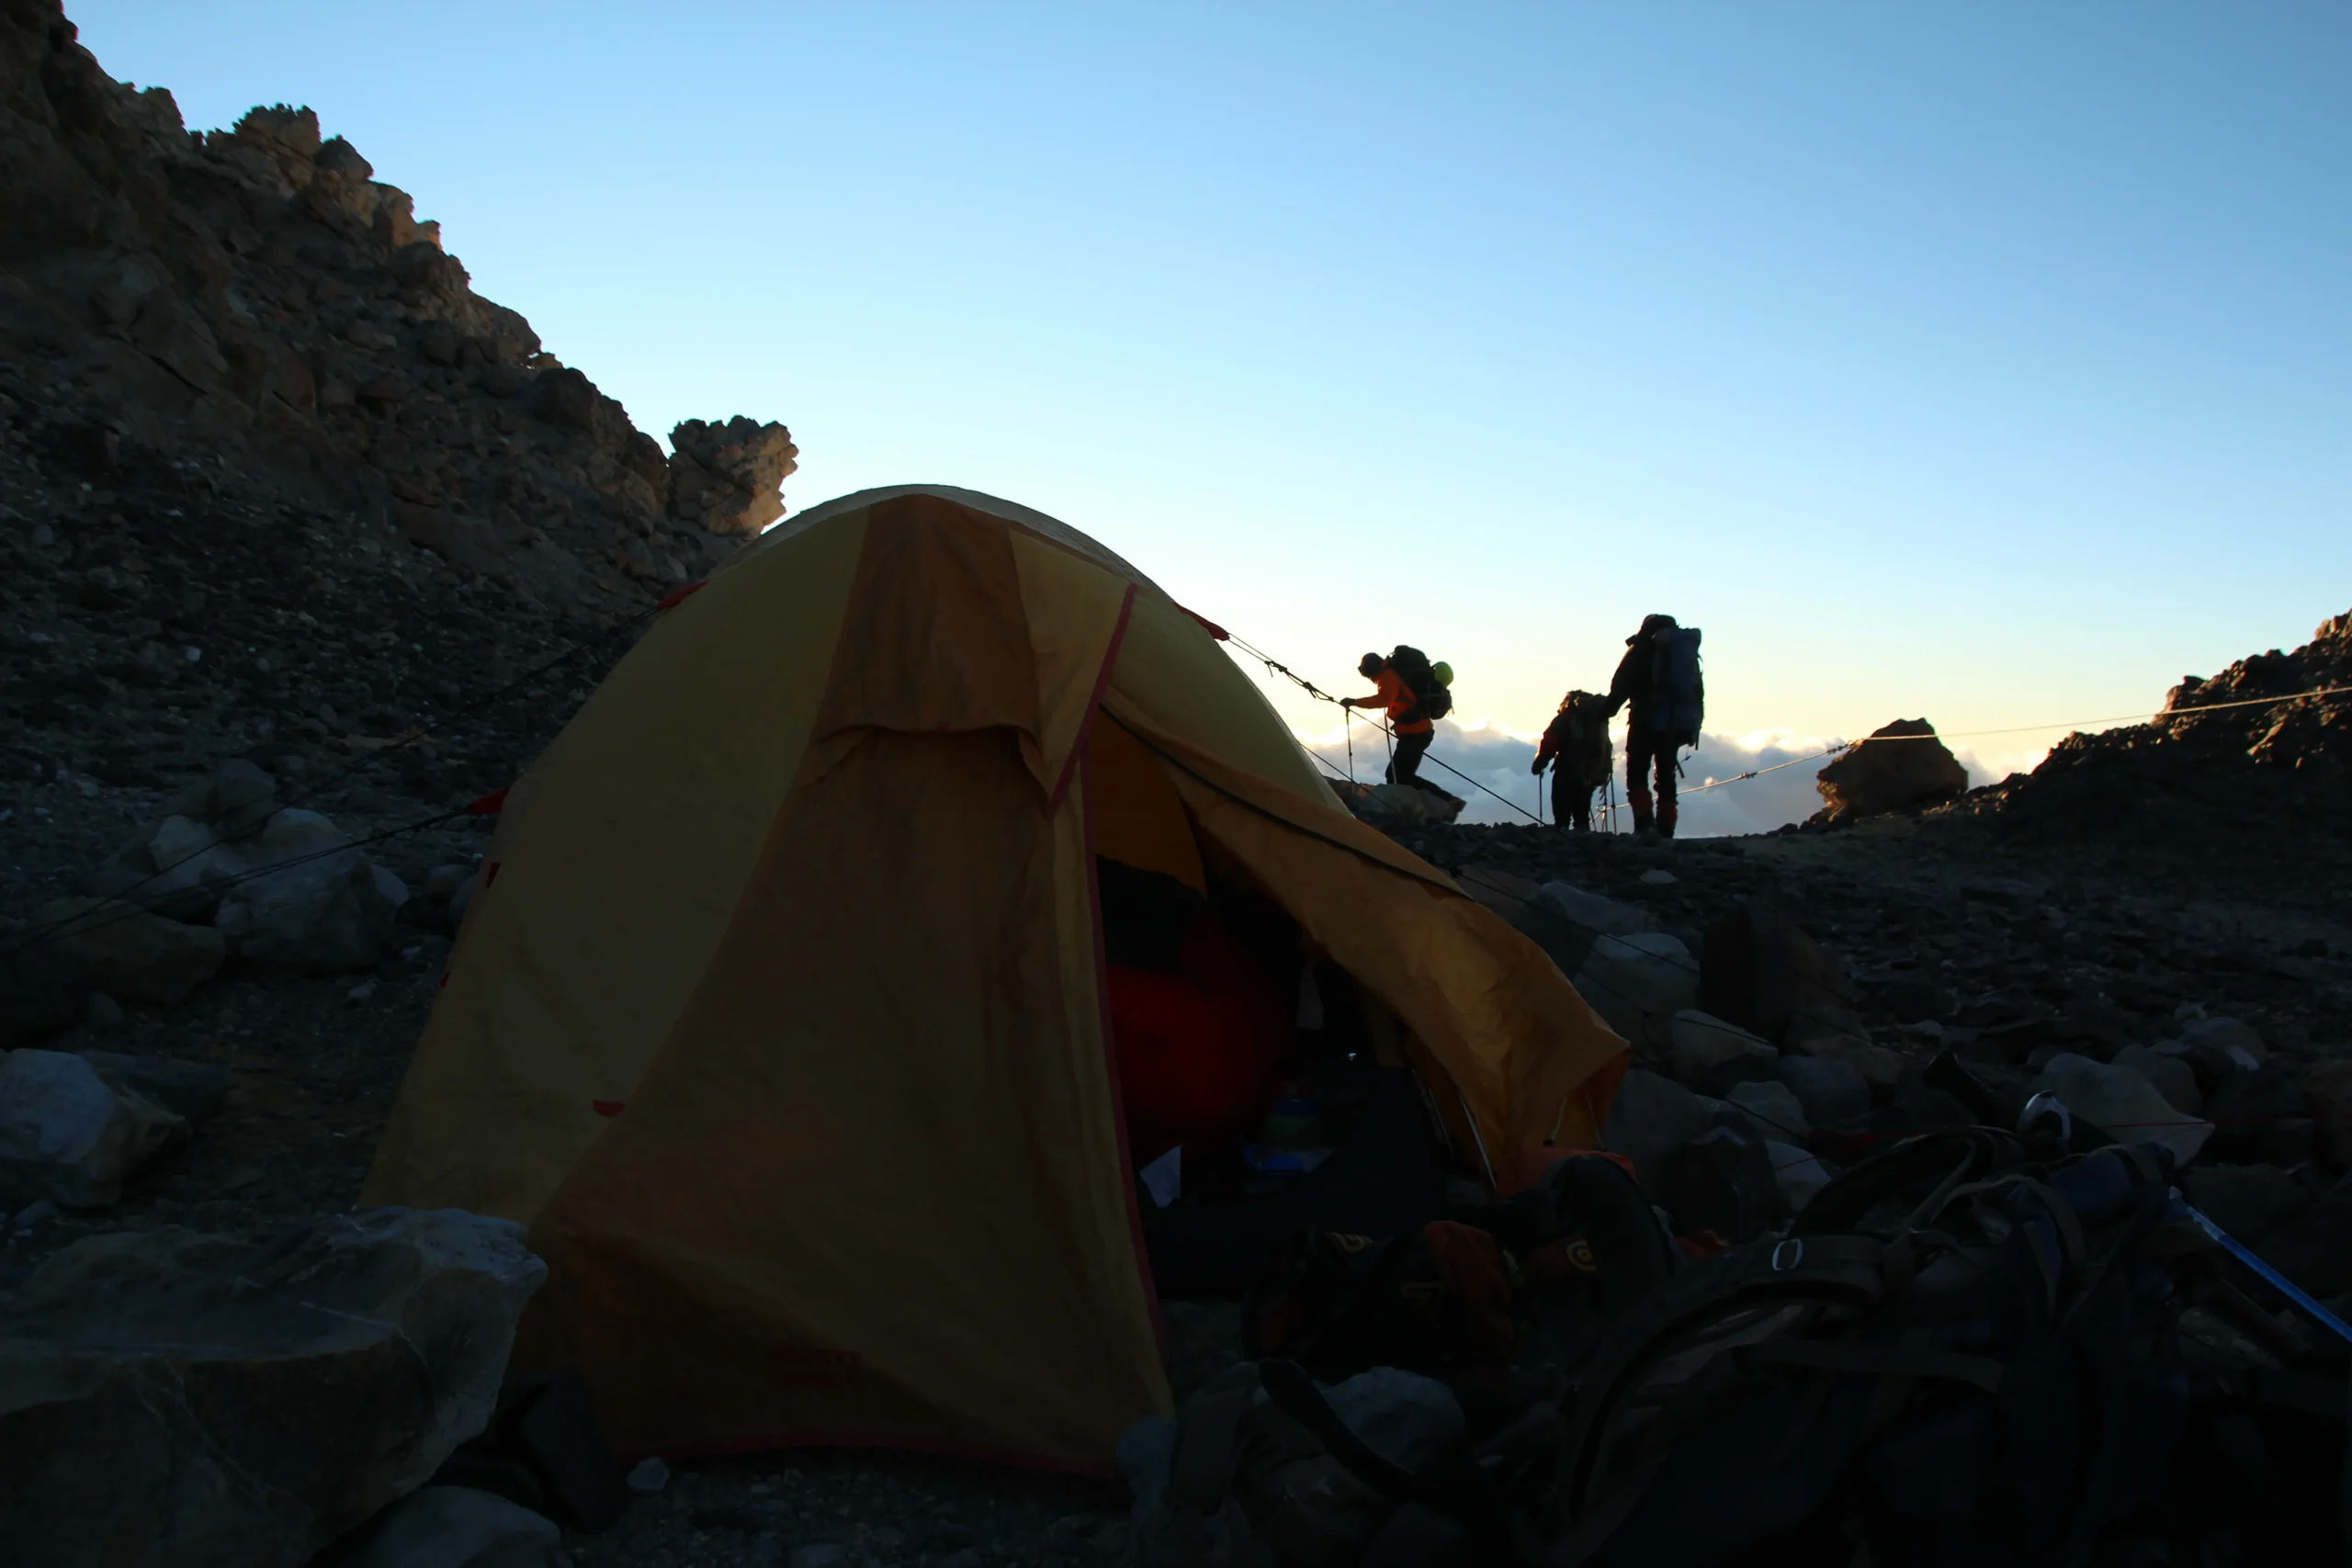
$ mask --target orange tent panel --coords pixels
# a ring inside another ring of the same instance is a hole
[[[888,1443],[1101,1470],[1130,1421],[1168,1409],[1105,1015],[1093,864],[1098,852],[1204,886],[1203,848],[1243,868],[1392,1016],[1456,1129],[1498,1153],[1544,1140],[1590,1144],[1626,1056],[1540,950],[1428,865],[1348,815],[1258,692],[1201,626],[1123,560],[1053,519],[975,493],[907,486],[813,508],[682,603],[621,663],[513,795],[492,852],[502,874],[479,893],[368,1181],[365,1201],[467,1207],[526,1220],[551,1273],[524,1324],[523,1359],[579,1367],[618,1447],[671,1453],[794,1443]]]

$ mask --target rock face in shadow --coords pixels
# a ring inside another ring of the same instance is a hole
[[[546,1274],[514,1224],[458,1213],[388,1210],[322,1217],[261,1246],[200,1235],[177,1227],[93,1236],[51,1258],[0,1314],[0,1540],[21,1568],[89,1564],[236,1563],[247,1568],[294,1568],[392,1500],[422,1484],[461,1441],[481,1429],[492,1408],[521,1308]]]
[[[2307,644],[2290,652],[2273,649],[2238,660],[2211,678],[2185,675],[2151,722],[2065,736],[2033,771],[1970,794],[1963,808],[2005,839],[2033,846],[2095,843],[2143,853],[2160,846],[2221,852],[2239,864],[2270,866],[2283,860],[2305,876],[2352,866],[2352,611],[2322,621]]]
[[[738,417],[720,425],[692,419],[673,427],[668,502],[672,517],[716,536],[754,535],[782,515],[781,482],[797,468],[797,450],[785,426]]]
[[[580,371],[560,365],[520,313],[478,296],[431,222],[347,141],[326,134],[309,107],[257,107],[227,131],[188,132],[169,91],[116,83],[82,47],[57,0],[6,0],[0,12],[0,361],[32,366],[98,415],[74,435],[102,465],[136,451],[237,455],[312,495],[363,511],[403,543],[430,549],[458,569],[563,604],[635,602],[644,588],[689,580],[783,510],[775,488],[793,468],[794,447],[784,426],[740,418],[712,427],[691,420],[697,450],[679,468]]]
[[[1832,825],[1887,812],[1945,802],[1957,798],[1969,786],[1966,772],[1926,719],[1898,720],[1885,726],[1819,771],[1816,786],[1826,804],[1817,820]]]

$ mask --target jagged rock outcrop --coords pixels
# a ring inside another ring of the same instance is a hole
[[[2344,787],[2352,763],[2352,611],[2323,621],[2308,644],[2290,652],[2272,649],[2237,661],[2210,679],[2185,675],[2152,722],[2064,737],[2033,772],[1972,795],[1964,808],[2005,836],[2029,842],[2090,841],[2130,844],[2142,852],[2176,846],[2230,847],[2247,863],[2268,863],[2271,850],[2289,853],[2309,875],[2352,856],[2352,791]]]
[[[673,427],[669,473],[668,513],[673,519],[716,536],[753,535],[782,515],[781,482],[797,468],[797,451],[786,426],[739,416],[720,426],[692,419]]]
[[[237,455],[368,519],[389,538],[433,550],[467,574],[497,580],[537,599],[605,608],[690,577],[783,510],[775,487],[793,466],[788,432],[739,418],[716,431],[680,472],[582,372],[560,366],[520,314],[472,293],[465,267],[442,249],[438,229],[307,107],[257,107],[228,131],[187,132],[168,90],[116,84],[81,47],[56,0],[0,0],[0,358],[28,371],[31,403],[84,403],[96,415],[78,435],[106,467],[136,451]]]

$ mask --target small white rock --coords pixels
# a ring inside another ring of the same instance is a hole
[[[1642,884],[1656,886],[1672,886],[1679,882],[1679,878],[1672,873],[1660,868],[1653,868],[1641,874],[1639,880]]]
[[[347,993],[348,998],[355,1002],[365,1001],[374,994],[377,987],[376,982],[370,980],[353,987]]]
[[[671,1478],[671,1472],[665,1461],[657,1455],[641,1461],[628,1472],[625,1482],[629,1491],[641,1495],[658,1495],[667,1487]]]

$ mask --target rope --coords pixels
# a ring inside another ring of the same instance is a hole
[[[459,807],[365,836],[211,880],[206,886],[216,888],[228,887],[351,851],[363,850],[403,835],[422,831],[469,815],[469,807]],[[153,912],[155,906],[126,899],[108,898],[105,907],[38,925],[0,939],[0,951],[19,951],[62,928],[72,927],[63,933],[74,937]]]
[[[1352,716],[1355,710],[1292,670],[1287,665],[1228,631],[1226,639],[1265,666],[1269,672],[1289,680],[1316,699],[1341,706],[1344,715]],[[1526,808],[1427,751],[1421,759],[1439,767],[1540,825],[1543,818],[1528,812]],[[1387,738],[1393,770],[1396,739],[1395,731],[1384,721],[1365,716],[1367,720]],[[1353,783],[1351,732],[1351,728],[1349,782]]]
[[[1867,743],[1840,741],[1822,751],[1768,767],[1749,771],[1699,785],[1678,791],[1678,795],[1700,793],[1841,753]],[[1930,739],[1934,737],[1902,737],[1890,739]]]
[[[2077,720],[1982,730],[1920,735],[1867,737],[1853,745],[1945,739],[1960,739],[2041,732],[2054,729],[2081,729],[2084,726],[2128,722],[2165,723],[2210,713],[2249,707],[2276,705],[2312,698],[2352,693],[2352,685],[2325,687],[2273,696],[2245,699],[2158,711],[2152,715],[2145,712]]]

